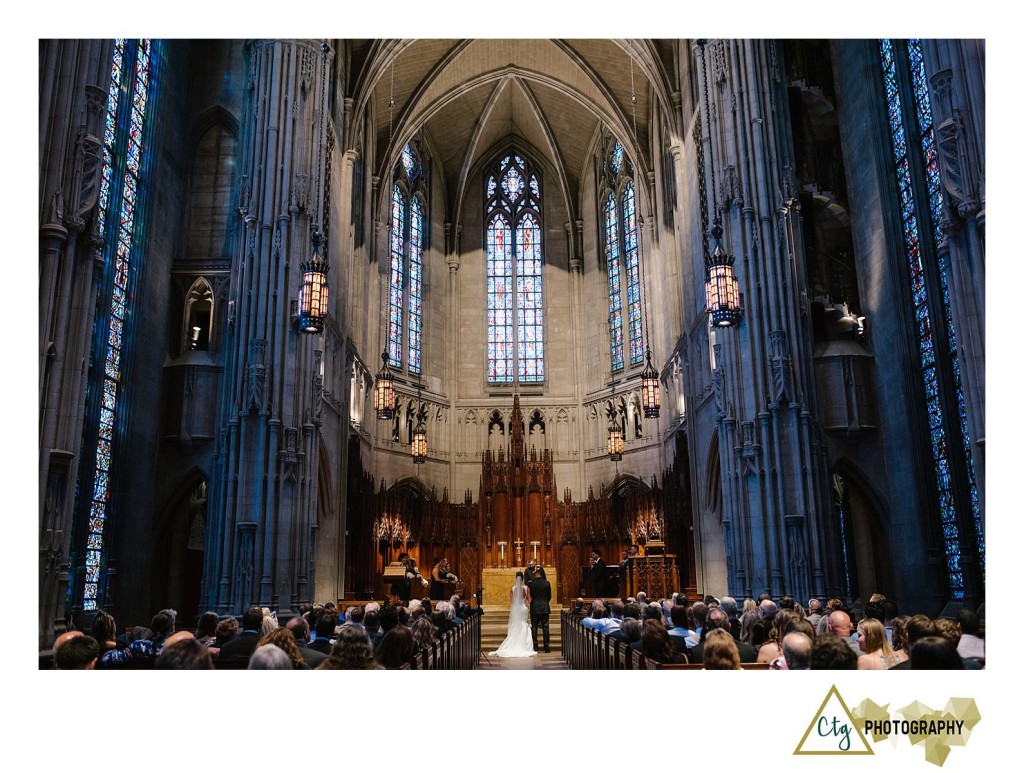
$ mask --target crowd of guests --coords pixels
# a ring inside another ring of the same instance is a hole
[[[876,593],[856,616],[839,598],[825,602],[811,598],[805,607],[786,594],[776,600],[766,593],[738,604],[734,598],[709,596],[693,604],[681,593],[669,599],[649,600],[642,591],[634,598],[593,601],[588,607],[580,597],[572,610],[584,626],[621,640],[657,663],[701,663],[705,669],[739,670],[746,663],[762,663],[774,670],[864,669],[983,669],[985,660],[982,622],[975,612],[963,607],[954,619],[902,615],[895,601]]]
[[[428,650],[446,633],[479,611],[455,596],[446,601],[412,600],[405,606],[372,602],[340,611],[333,603],[304,606],[282,626],[271,610],[253,606],[239,618],[207,612],[200,617],[195,631],[176,629],[177,612],[171,609],[160,610],[146,627],[140,626],[120,635],[114,617],[101,610],[93,617],[91,635],[74,629],[58,637],[52,650],[56,669],[112,669],[150,666],[159,669],[214,669],[214,661],[255,670],[268,669],[400,669],[412,662],[419,652]]]

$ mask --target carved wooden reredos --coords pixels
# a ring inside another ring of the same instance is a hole
[[[523,565],[533,554],[532,543],[537,542],[538,559],[545,565],[558,567],[557,599],[564,603],[579,595],[592,549],[599,549],[608,564],[616,564],[628,545],[664,539],[667,551],[679,556],[682,589],[692,593],[696,589],[692,535],[684,465],[680,476],[673,466],[647,482],[622,474],[596,495],[591,487],[585,501],[575,502],[567,488],[559,499],[550,449],[527,448],[525,438],[528,428],[516,394],[509,418],[507,447],[483,451],[478,496],[467,489],[459,502],[452,501],[446,488],[440,495],[414,478],[376,482],[362,467],[358,441],[354,439],[350,455],[348,568],[346,587],[358,597],[379,597],[385,590],[378,579],[383,567],[405,552],[416,559],[425,577],[435,557],[445,556],[469,594],[481,583],[481,570],[501,565],[500,543],[505,542],[505,566]]]

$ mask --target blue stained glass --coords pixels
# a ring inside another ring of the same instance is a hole
[[[929,423],[932,455],[939,489],[940,519],[944,534],[949,586],[954,599],[963,597],[963,577],[960,568],[960,536],[955,503],[952,497],[944,414],[940,397],[935,366],[935,353],[920,242],[901,100],[899,93],[893,46],[889,40],[882,40],[880,44],[895,169],[900,195],[900,205],[915,313],[926,405]],[[928,191],[928,210],[931,216],[932,233],[938,237],[937,223],[941,208],[941,200],[923,59],[918,41],[909,41],[908,47],[914,90],[915,112],[923,155],[922,159]],[[948,321],[948,314],[942,314],[947,323],[949,338],[955,342],[955,333]],[[973,470],[967,448],[967,462],[969,469]],[[949,297],[943,286],[943,301]]]
[[[502,181],[502,188],[506,195],[513,201],[519,197],[523,190],[524,186],[523,180],[521,175],[517,169],[513,167],[507,171]]]
[[[388,352],[391,363],[398,368],[402,365],[402,328],[404,269],[403,242],[405,231],[405,219],[406,203],[404,194],[399,186],[395,185],[392,190],[392,215],[390,245],[391,253],[390,257],[389,298]]]
[[[98,445],[96,456],[96,466],[98,470],[106,471],[109,469],[110,459],[110,446],[109,441],[101,440]]]
[[[624,156],[624,149],[621,143],[616,139],[614,142],[610,158],[610,165],[613,173],[617,175],[621,169]]]
[[[486,195],[489,200],[496,195],[499,178],[502,196],[497,196],[488,204],[489,219],[485,235],[487,279],[487,309],[488,341],[502,344],[488,350],[488,381],[508,384],[516,380],[536,382],[543,381],[544,367],[541,350],[537,345],[543,338],[543,310],[541,233],[535,210],[539,210],[540,180],[520,155],[510,154],[502,158],[496,172],[487,178]]]
[[[419,373],[421,364],[420,337],[422,325],[421,309],[422,287],[423,209],[421,200],[414,196],[411,203],[409,222],[409,344],[409,370],[413,373]]]
[[[605,203],[605,229],[607,269],[609,292],[609,330],[611,338],[611,364],[613,372],[624,368],[624,358],[622,340],[623,334],[622,329],[623,325],[621,291],[618,211],[614,194],[609,193]]]
[[[83,605],[85,609],[95,609],[98,586],[96,573],[103,551],[102,533],[109,493],[109,472],[112,458],[113,426],[118,405],[117,383],[120,379],[120,353],[125,332],[123,322],[130,312],[126,290],[130,275],[140,169],[144,147],[144,130],[149,87],[151,42],[144,38],[135,45],[135,72],[130,95],[122,91],[127,42],[122,38],[115,41],[105,123],[98,224],[104,236],[109,221],[107,208],[115,198],[113,169],[115,155],[120,151],[125,159],[125,175],[119,180],[121,209],[117,214],[117,232],[112,255],[105,256],[105,264],[114,261],[113,291],[107,314],[106,352],[100,354],[104,364],[95,456],[87,561],[92,573],[84,584]],[[122,93],[129,97],[127,137],[120,136],[117,115],[122,105]]]
[[[418,170],[418,166],[414,156],[410,145],[406,144],[401,153],[401,162],[410,180],[414,179]]]
[[[96,583],[99,579],[99,566],[87,566],[86,570],[86,574],[85,578],[87,582]]]
[[[622,198],[623,214],[623,223],[626,247],[625,254],[630,350],[630,363],[634,365],[639,364],[643,358],[643,350],[642,313],[640,291],[639,258],[635,201],[635,192],[632,179],[627,184]]]

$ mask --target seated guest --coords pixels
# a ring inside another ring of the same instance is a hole
[[[857,656],[845,641],[834,634],[822,634],[815,639],[811,647],[810,664],[810,670],[857,670]]]
[[[943,618],[939,618],[932,621],[939,635],[949,640],[955,648],[958,648],[961,638],[960,628],[957,622],[953,620]],[[981,660],[973,659],[965,659],[963,664],[965,669],[976,670],[982,667]]]
[[[159,655],[164,645],[166,638],[174,633],[174,627],[176,612],[170,609],[165,609],[157,613],[153,618],[150,625],[151,638],[132,641],[127,648],[108,651],[103,657],[104,667],[115,667],[122,665],[135,658],[154,659]]]
[[[827,625],[829,632],[834,634],[845,641],[850,648],[858,657],[861,653],[859,646],[852,636],[852,622],[848,613],[842,610],[834,610],[829,614]]]
[[[818,623],[817,630],[817,634],[829,633],[828,620],[832,611],[843,610],[843,600],[836,598],[832,598],[827,602],[823,611],[822,616]]]
[[[624,607],[623,603],[617,599],[607,604],[595,600],[595,605],[600,611],[601,617],[597,618],[593,617],[586,618],[581,622],[586,627],[590,627],[609,635],[616,635],[621,625]]]
[[[905,632],[907,649],[910,656],[906,661],[900,662],[892,666],[890,670],[911,670],[913,667],[910,659],[913,655],[913,649],[917,642],[927,637],[937,636],[938,632],[932,620],[925,615],[920,614],[912,616],[906,623]]]
[[[725,596],[721,598],[720,608],[727,614],[730,629],[735,639],[739,641],[741,630],[737,602],[733,597]]]
[[[368,635],[362,627],[350,626],[343,626],[326,660],[321,663],[317,670],[383,670],[382,666],[375,662]]]
[[[219,623],[219,617],[217,613],[211,611],[207,611],[200,617],[195,635],[196,640],[205,646],[210,646],[216,639],[216,630]]]
[[[815,627],[815,631],[817,634],[817,627],[822,615],[822,606],[820,600],[813,598],[808,601],[806,619]]]
[[[693,617],[693,628],[691,634],[686,637],[686,641],[687,647],[691,649],[697,646],[700,642],[701,635],[705,624],[709,608],[704,602],[696,602],[688,609]]]
[[[450,600],[450,602],[454,610],[454,615],[453,622],[457,625],[461,624],[467,616],[464,612],[464,608],[465,606],[458,595],[453,595]]]
[[[414,647],[416,652],[423,651],[429,651],[432,647],[438,635],[435,627],[427,617],[422,616],[412,624],[409,629],[413,635]]]
[[[263,619],[260,628],[260,632],[261,636],[265,635],[278,627],[276,616],[269,608],[262,608]]]
[[[99,643],[100,651],[100,658],[109,651],[118,649],[120,646],[117,641],[117,636],[116,623],[114,617],[108,613],[102,610],[97,612],[92,625],[92,636]],[[102,665],[98,662],[97,667],[102,669]]]
[[[792,631],[784,636],[782,644],[783,655],[786,665],[786,670],[808,670],[810,666],[810,655],[813,644],[812,637],[805,633],[798,631]]]
[[[641,640],[641,626],[639,622],[636,618],[624,618],[619,628],[618,635],[626,645],[630,645]]]
[[[159,655],[155,660],[154,667],[159,670],[212,670],[213,666],[211,648],[191,635],[172,641],[178,634],[174,637],[170,637]]]
[[[392,670],[401,668],[409,663],[414,651],[414,644],[413,635],[408,628],[400,627],[395,627],[382,637],[376,656],[377,662],[386,669]]]
[[[899,615],[892,620],[891,632],[892,636],[891,645],[894,652],[895,661],[897,665],[909,660],[909,648],[906,633],[906,625],[910,618],[908,615]]]
[[[739,652],[735,641],[729,631],[724,628],[720,628],[709,631],[705,638],[702,661],[705,670],[741,670],[741,664]]]
[[[962,658],[984,661],[985,657],[985,651],[984,640],[978,636],[980,629],[980,619],[976,613],[966,608],[962,608],[958,613],[957,621],[961,634],[957,649]]]
[[[274,645],[283,651],[290,658],[292,670],[309,670],[293,635],[288,629],[279,627],[262,637],[257,644],[257,649],[265,645]]]
[[[686,654],[677,651],[663,623],[657,617],[648,617],[641,625],[641,637],[639,642],[635,642],[629,645],[632,648],[641,650],[647,659],[660,663],[687,663]]]
[[[896,664],[898,660],[885,634],[884,626],[881,620],[877,618],[866,618],[858,624],[858,644],[863,654],[858,659],[858,670],[884,670]]]
[[[225,644],[235,638],[239,629],[239,624],[237,619],[232,616],[228,616],[219,621],[216,629],[214,642],[210,646],[213,651],[211,654],[215,656],[219,656],[220,648]]]
[[[677,651],[688,654],[689,648],[686,642],[694,637],[694,632],[688,628],[688,620],[687,609],[683,606],[677,605],[672,607],[670,614],[671,616],[672,627],[668,629],[668,634],[672,639]]]
[[[285,652],[277,646],[272,644],[266,644],[256,648],[248,659],[248,670],[293,670],[293,662]]]
[[[438,637],[449,631],[452,627],[450,622],[442,612],[438,611],[434,611],[428,616],[438,631]]]
[[[382,635],[379,626],[379,610],[374,610],[365,612],[363,620],[363,624],[370,638],[372,645],[375,649]]]
[[[263,611],[260,607],[252,606],[242,615],[241,632],[235,637],[221,646],[218,658],[223,659],[247,660],[253,653],[262,635],[261,631],[264,619]]]
[[[333,613],[325,611],[318,619],[314,629],[316,638],[309,645],[310,648],[325,655],[329,655],[332,647],[332,643],[337,625],[337,618]]]
[[[693,663],[699,663],[703,661],[707,634],[714,630],[724,630],[731,634],[727,613],[721,609],[713,609],[709,611],[705,626],[704,640],[689,652],[689,660]],[[737,642],[737,649],[741,663],[751,663],[757,661],[757,649],[747,643]]]
[[[757,663],[771,663],[782,656],[781,645],[781,640],[788,631],[788,627],[796,618],[795,613],[789,609],[778,611],[773,617],[767,641],[758,649]],[[762,623],[766,622],[767,618],[763,618]]]
[[[925,636],[919,640],[915,641],[910,652],[910,670],[964,670],[964,664],[952,641],[942,636]]]
[[[307,667],[314,669],[327,657],[326,653],[320,652],[309,647],[310,633],[308,622],[300,616],[295,616],[289,620],[285,629],[290,632],[293,637],[304,662]]]
[[[84,635],[75,630],[76,635],[61,641],[59,636],[54,645],[54,657],[57,670],[94,670],[99,654],[99,643],[91,636]]]

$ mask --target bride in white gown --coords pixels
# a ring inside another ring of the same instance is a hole
[[[529,588],[524,585],[523,572],[517,572],[515,582],[510,593],[511,604],[510,609],[507,636],[496,651],[488,653],[500,657],[528,657],[536,655],[533,645],[531,631],[528,619],[530,596]]]

